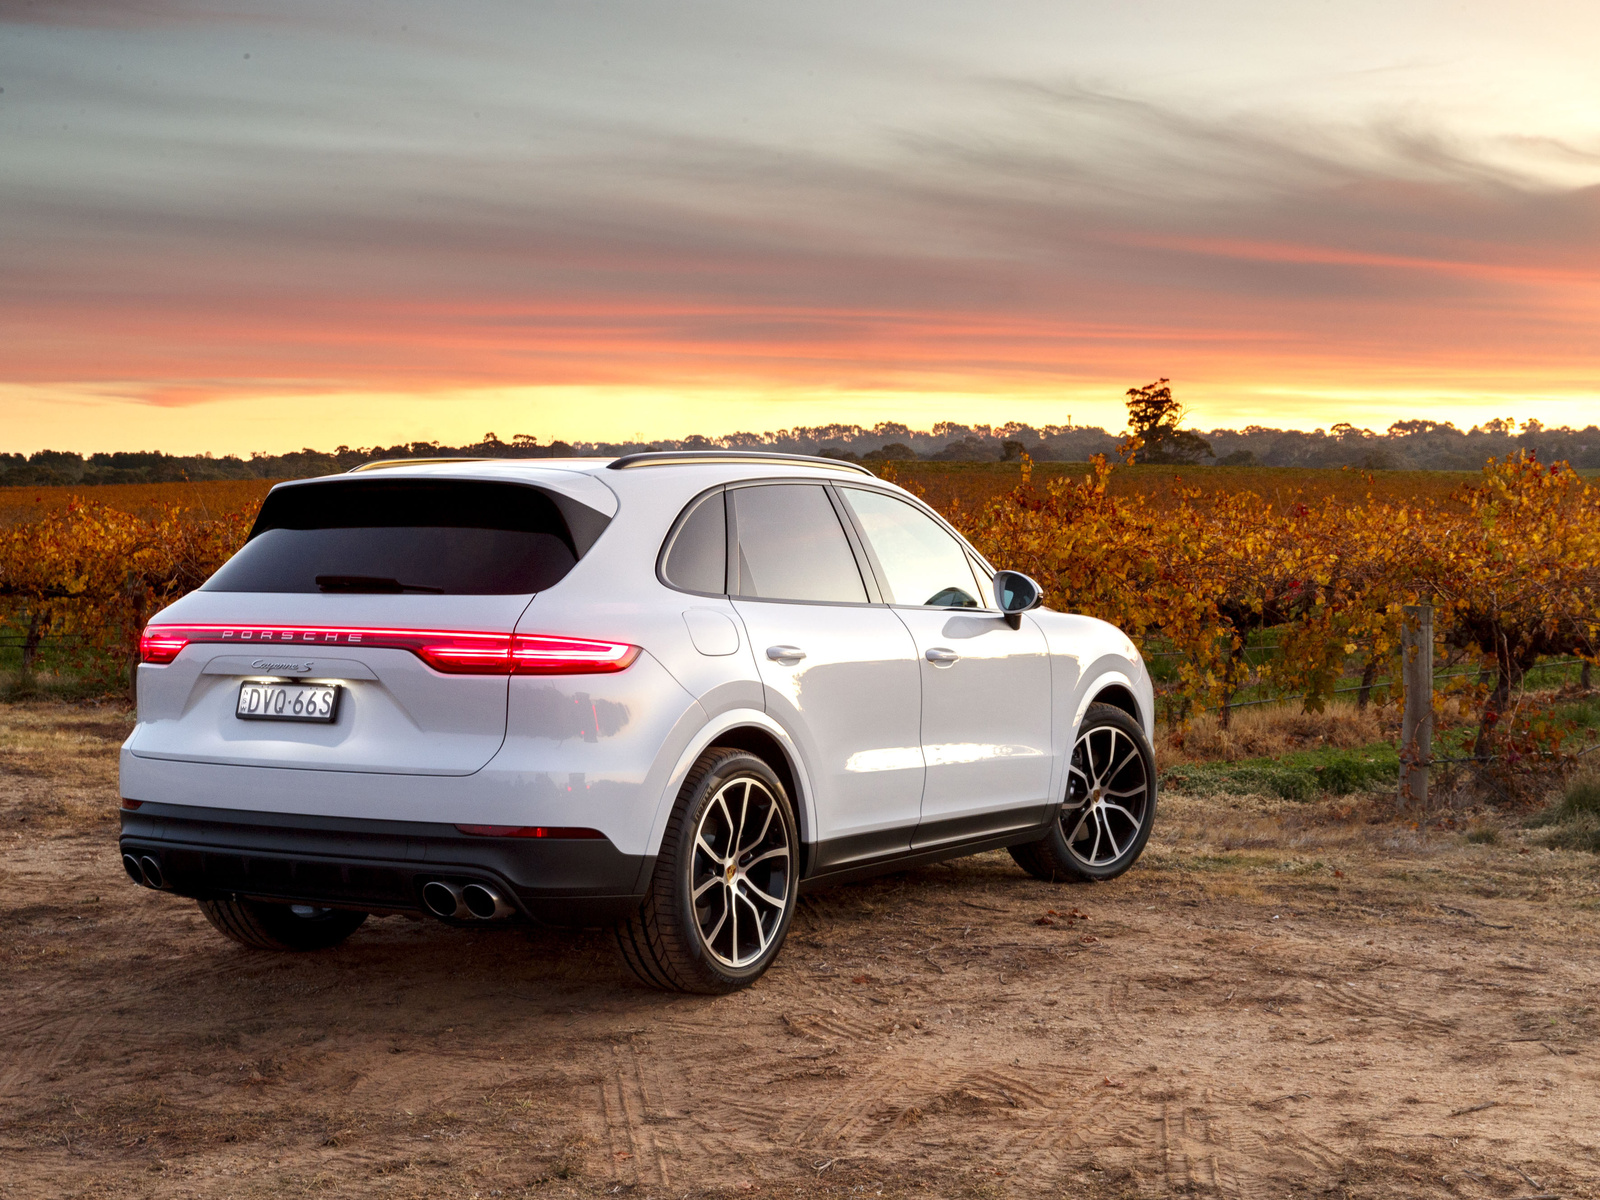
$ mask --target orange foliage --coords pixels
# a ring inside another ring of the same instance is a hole
[[[34,520],[47,511],[66,508],[74,504],[96,505],[148,517],[165,507],[177,507],[204,516],[220,516],[245,510],[253,515],[275,480],[219,480],[215,481],[104,485],[88,487],[0,487],[0,528]]]
[[[1147,648],[1157,638],[1180,657],[1170,697],[1175,715],[1225,706],[1246,682],[1303,696],[1308,710],[1320,711],[1353,659],[1369,679],[1398,652],[1402,606],[1432,599],[1437,637],[1446,646],[1478,656],[1496,680],[1484,697],[1480,752],[1500,721],[1515,681],[1540,655],[1600,653],[1600,490],[1566,469],[1523,456],[1489,464],[1474,483],[1432,473],[1283,472],[1267,469],[1112,468],[1102,457],[1085,468],[1063,464],[885,464],[884,473],[936,503],[991,561],[1038,578],[1052,606],[1109,620]],[[268,484],[245,482],[7,491],[41,498],[26,519],[0,526],[0,613],[29,630],[80,635],[105,679],[120,676],[131,663],[139,629],[150,613],[203,581],[242,543]],[[1512,713],[1513,737],[1551,749],[1560,731]],[[1250,663],[1250,637],[1270,628],[1278,640],[1271,663]]]
[[[1476,472],[1390,471],[1367,473],[1351,469],[1242,467],[1192,467],[1142,464],[1132,467],[1118,466],[1108,481],[1107,492],[1118,498],[1142,497],[1158,509],[1170,507],[1177,484],[1198,493],[1199,501],[1246,491],[1278,510],[1300,502],[1310,506],[1331,502],[1346,505],[1372,499],[1400,503],[1451,505],[1454,493],[1477,480]],[[1018,463],[959,463],[891,461],[870,464],[879,474],[915,491],[942,512],[954,506],[969,511],[1013,490],[1018,482]],[[1095,472],[1092,464],[1052,462],[1032,463],[1032,479],[1041,487],[1060,478],[1087,479]]]
[[[215,517],[175,505],[152,505],[149,515],[137,515],[103,504],[74,500],[63,507],[47,509],[37,520],[0,530],[0,601],[35,644],[42,635],[77,638],[84,650],[80,666],[106,683],[130,680],[140,631],[150,614],[202,583],[245,541],[257,505]]]
[[[1180,653],[1178,711],[1224,706],[1248,677],[1303,696],[1310,711],[1323,707],[1353,654],[1372,664],[1390,660],[1398,646],[1403,605],[1432,601],[1437,634],[1446,645],[1475,653],[1499,671],[1478,741],[1482,754],[1514,679],[1541,655],[1576,654],[1593,659],[1600,650],[1600,491],[1563,466],[1546,467],[1526,455],[1488,464],[1478,482],[1441,499],[1417,503],[1378,498],[1274,501],[1248,490],[1207,492],[1176,481],[1163,497],[1114,489],[1115,469],[1098,458],[1089,476],[1059,475],[1038,488],[1027,462],[1013,491],[972,507],[947,499],[945,512],[992,562],[1034,575],[1053,606],[1104,618],[1145,645],[1158,636]],[[1251,632],[1269,628],[1278,632],[1276,661],[1252,667],[1244,655]]]

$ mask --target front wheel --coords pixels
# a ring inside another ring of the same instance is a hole
[[[751,984],[764,973],[779,952],[795,908],[798,883],[798,837],[795,816],[783,785],[765,761],[747,751],[716,747],[702,756],[686,778],[666,829],[649,890],[638,913],[617,926],[617,940],[626,963],[645,982],[664,989],[707,994],[726,993]]]
[[[1092,703],[1081,724],[1069,766],[1067,793],[1059,818],[1044,839],[1010,848],[1013,859],[1031,875],[1047,881],[1106,881],[1121,875],[1138,860],[1150,836],[1156,809],[1156,775],[1153,751],[1141,725],[1131,715],[1111,705]]]
[[[239,899],[198,901],[201,911],[215,928],[229,938],[251,948],[281,951],[305,951],[329,948],[343,942],[366,921],[368,914],[364,912],[304,905],[281,904]]]

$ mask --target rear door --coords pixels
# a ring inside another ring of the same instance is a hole
[[[270,495],[247,544],[201,588],[162,613],[151,628],[167,639],[167,649],[139,667],[140,723],[128,747],[134,755],[225,764],[386,773],[460,775],[479,770],[505,739],[511,634],[534,594],[558,583],[578,558],[567,522],[551,498],[536,488],[500,481],[358,478],[282,486]],[[324,683],[339,689],[332,721],[262,719],[238,714],[241,685],[263,683],[281,688]]]
[[[800,745],[813,786],[817,825],[816,867],[828,868],[908,848],[919,814],[924,774],[918,731],[921,701],[915,648],[906,628],[889,609],[873,604],[829,489],[819,484],[786,482],[728,489],[732,546],[730,590],[756,655],[767,708]]]
[[[1026,617],[1017,630],[986,603],[988,587],[964,547],[945,527],[912,503],[882,491],[840,485],[838,489],[855,520],[888,603],[912,635],[919,658],[922,704],[920,736],[927,769],[919,826],[913,844],[919,847],[1027,827],[1042,822],[1048,801],[1051,773],[1051,668],[1044,636]]]

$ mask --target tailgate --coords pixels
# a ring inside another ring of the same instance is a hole
[[[407,640],[425,646],[416,633],[471,634],[508,637],[529,596],[245,596],[201,593],[185,600],[184,622],[173,627],[202,631],[207,640],[190,640],[169,664],[139,667],[139,723],[127,747],[136,756],[225,764],[382,773],[464,775],[482,768],[500,748],[506,729],[508,677],[504,674],[460,674],[437,671],[413,649],[381,643]],[[243,719],[235,714],[242,683],[259,681],[335,683],[340,692],[333,722]],[[205,608],[244,611],[244,620],[204,622]],[[270,623],[259,620],[268,600],[280,619]]]

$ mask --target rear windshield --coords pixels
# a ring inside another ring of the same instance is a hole
[[[308,593],[527,594],[547,589],[563,578],[579,558],[562,511],[545,493],[529,487],[495,482],[415,480],[341,480],[280,488],[267,497],[247,543],[204,586],[205,590],[231,592]]]

